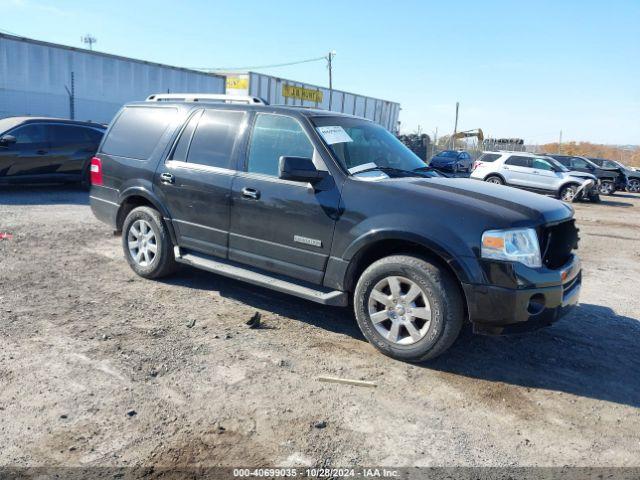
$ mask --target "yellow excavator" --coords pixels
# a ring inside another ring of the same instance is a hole
[[[476,129],[458,132],[453,135],[454,141],[458,139],[476,137],[477,139],[477,144],[479,148],[481,148],[484,140],[484,135],[482,129],[478,128]]]

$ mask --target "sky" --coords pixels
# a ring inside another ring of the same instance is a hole
[[[418,129],[432,136],[450,134],[454,129],[455,103],[460,102],[459,130],[482,128],[486,136],[523,138],[532,145],[557,141],[561,130],[564,141],[586,141],[616,144],[640,144],[640,0],[471,1],[353,0],[334,1],[244,0],[237,2],[210,0],[173,1],[157,0],[0,0],[0,31],[82,48],[81,36],[89,33],[98,39],[94,50],[188,68],[224,68],[269,65],[320,57],[335,50],[333,87],[401,103],[401,131],[408,133]],[[256,71],[310,83],[328,86],[326,62],[322,61]]]

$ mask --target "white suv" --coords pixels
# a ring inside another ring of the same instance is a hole
[[[565,201],[570,201],[587,198],[593,201],[600,201],[597,189],[597,178],[593,175],[581,172],[571,171],[552,158],[525,152],[505,151],[496,152],[484,152],[474,163],[471,178],[482,180],[496,184],[507,185],[546,194],[551,194]]]

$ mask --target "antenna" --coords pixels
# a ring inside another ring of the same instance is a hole
[[[92,49],[94,43],[97,43],[97,39],[93,36],[90,34],[86,34],[86,35],[81,37],[81,41],[85,44],[88,44],[90,50],[94,50]]]

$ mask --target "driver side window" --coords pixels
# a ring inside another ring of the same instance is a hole
[[[14,136],[16,139],[15,145],[25,145],[46,143],[47,140],[45,126],[40,124],[32,124],[19,127],[11,132],[9,133]]]
[[[551,171],[553,171],[553,168],[546,160],[538,158],[534,158],[532,167],[535,169]]]
[[[571,166],[574,168],[588,168],[587,164],[584,160],[577,158],[572,158],[571,161]]]

